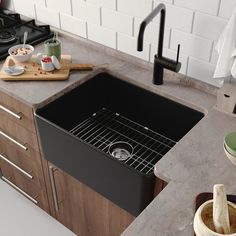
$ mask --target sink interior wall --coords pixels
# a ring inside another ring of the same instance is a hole
[[[160,96],[116,78],[106,73],[101,73],[94,78],[86,82],[72,91],[46,106],[37,113],[40,114],[45,118],[65,129],[69,130],[90,116],[95,112],[104,107],[110,110],[118,113],[134,121],[176,141],[180,139],[203,117],[202,113]]]

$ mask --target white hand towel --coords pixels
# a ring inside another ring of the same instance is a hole
[[[219,56],[215,70],[214,76],[212,77],[216,78],[220,78],[227,77],[231,75],[231,70],[234,60],[234,56],[231,55],[236,47],[236,8],[235,8],[231,17],[225,28],[219,38],[216,47],[217,53],[218,51]]]

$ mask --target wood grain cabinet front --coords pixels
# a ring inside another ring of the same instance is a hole
[[[0,162],[1,178],[7,183],[40,207],[49,213],[49,206],[43,170],[41,157],[33,113],[33,108],[14,98],[0,91]]]
[[[24,127],[30,131],[31,132],[36,133],[35,125],[34,121],[33,108],[21,102],[9,95],[0,91],[0,117],[6,117],[13,121],[14,122]]]
[[[48,201],[46,191],[45,191],[37,185],[31,181],[31,179],[25,176],[10,165],[6,162],[1,162],[0,167],[1,175],[1,179],[7,183],[9,185],[14,188],[30,200],[35,204],[43,209],[48,212],[49,211],[48,206]]]
[[[44,177],[42,167],[41,165],[40,154],[32,149],[31,152],[31,156],[26,155],[23,150],[15,148],[14,145],[8,143],[3,140],[0,140],[0,166],[2,162],[3,163],[6,163],[12,167],[17,172],[23,176],[24,176],[32,181],[32,182],[40,187],[44,187],[45,183],[44,181]]]
[[[135,218],[134,216],[119,207],[96,192],[87,186],[80,182],[61,170],[51,165],[49,165],[50,176],[53,193],[53,199],[56,215],[56,219],[59,221],[78,235],[85,236],[117,236],[121,234]]]

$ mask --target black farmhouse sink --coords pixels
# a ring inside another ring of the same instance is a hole
[[[115,203],[136,216],[149,204],[153,197],[155,178],[153,171],[154,166],[204,115],[197,111],[114,77],[106,72],[99,74],[46,106],[36,111],[36,119],[43,149],[46,159]]]

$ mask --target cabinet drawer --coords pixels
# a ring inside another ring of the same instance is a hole
[[[23,103],[0,91],[0,117],[5,116],[10,119],[29,130],[32,132],[36,133],[34,120],[33,109],[29,106],[28,106]]]
[[[30,180],[39,186],[43,186],[44,184],[44,179],[41,164],[40,154],[32,149],[31,154],[32,156],[25,155],[24,151],[19,150],[12,145],[2,140],[0,140],[0,165],[1,165],[5,164],[10,166],[17,171],[22,175]]]
[[[36,134],[33,133],[29,131],[23,127],[9,119],[4,116],[1,116],[0,121],[0,139],[6,139],[11,142],[20,147],[23,149],[27,149],[28,146],[30,146],[34,149],[39,152],[39,148]]]
[[[7,165],[1,164],[0,168],[1,174],[1,178],[11,186],[13,187],[30,200],[37,205],[43,209],[48,212],[48,205],[47,196],[46,192],[45,192],[35,184],[27,178],[23,176],[16,171],[12,168]]]

